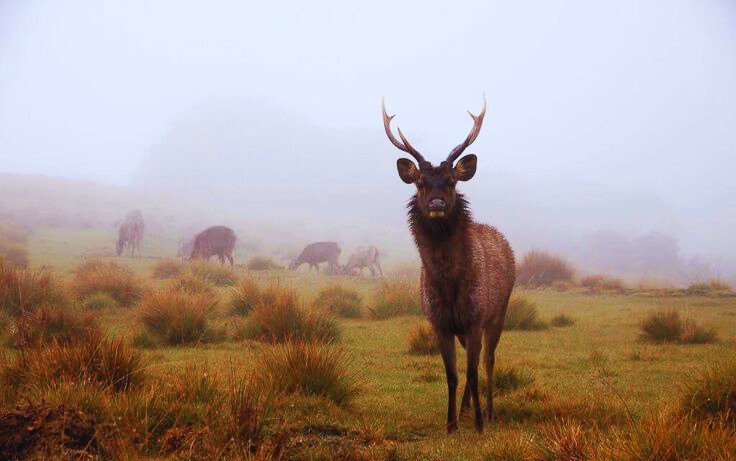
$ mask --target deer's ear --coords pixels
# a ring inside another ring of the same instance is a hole
[[[477,156],[473,154],[469,154],[461,158],[456,164],[454,168],[454,172],[455,176],[458,181],[467,181],[471,179],[474,175],[476,171],[477,163]]]
[[[419,178],[419,171],[416,165],[410,160],[405,158],[401,158],[397,160],[397,167],[398,173],[403,182],[408,184],[412,184],[416,182]]]

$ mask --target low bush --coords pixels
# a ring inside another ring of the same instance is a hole
[[[260,287],[255,281],[249,278],[243,279],[231,289],[229,302],[230,310],[235,314],[243,316],[247,315],[261,300],[262,294]]]
[[[404,279],[396,279],[391,281],[387,280],[381,282],[376,289],[373,296],[372,305],[370,309],[374,317],[378,319],[385,319],[396,316],[405,315],[416,315],[421,314],[421,301],[418,283],[414,280]]]
[[[439,348],[435,332],[430,324],[425,321],[416,324],[409,334],[409,353],[415,355],[432,355],[439,354]]]
[[[651,312],[641,323],[642,339],[657,342],[670,342],[692,344],[698,344],[716,341],[717,337],[715,330],[703,328],[690,319],[683,319],[677,310],[671,310],[660,310]]]
[[[685,413],[698,419],[716,423],[725,422],[736,429],[736,360],[732,359],[728,361],[717,362],[707,367],[696,375],[690,377],[684,386],[680,400],[680,405]]]
[[[706,282],[692,284],[684,291],[688,294],[693,295],[705,295],[724,294],[728,294],[732,292],[732,287],[728,284],[718,279],[714,279]]]
[[[619,292],[623,292],[625,288],[624,282],[620,279],[609,277],[602,275],[592,275],[584,277],[580,282],[580,285],[588,289],[593,292],[608,291]]]
[[[538,310],[536,304],[521,295],[513,294],[508,305],[505,317],[504,326],[504,330],[538,330],[547,328],[547,324],[539,318]]]
[[[344,349],[316,342],[287,342],[276,346],[265,351],[260,360],[260,368],[265,375],[269,377],[272,383],[287,392],[322,396],[341,406],[349,406],[359,394],[361,389],[355,372],[351,370],[353,361]]]
[[[98,292],[90,295],[86,297],[82,300],[82,307],[88,310],[98,310],[111,309],[115,308],[120,307],[120,305],[115,298],[113,298],[110,294],[103,292]]]
[[[161,342],[169,345],[186,344],[211,341],[219,336],[209,325],[209,321],[216,308],[217,300],[213,300],[210,296],[202,294],[192,294],[167,287],[147,293],[140,302],[138,316],[148,333]]]
[[[555,327],[562,327],[571,326],[576,322],[573,318],[564,314],[560,314],[555,316],[551,319],[550,324]]]
[[[357,318],[361,316],[362,304],[362,299],[357,291],[345,288],[339,285],[334,285],[323,289],[319,292],[313,303],[313,307],[324,309],[338,316],[349,318]]]
[[[129,268],[116,263],[107,261],[92,260],[84,263],[75,270],[72,289],[79,300],[97,293],[106,293],[115,299],[121,306],[129,307],[140,299],[144,292],[144,285],[142,280]]]
[[[337,340],[340,335],[338,324],[329,313],[318,311],[308,311],[300,306],[297,294],[292,290],[273,286],[264,290],[260,301],[252,310],[248,316],[240,336],[267,342],[284,342],[289,340],[300,341],[312,341],[331,342]]]
[[[251,258],[247,264],[247,269],[257,271],[276,270],[282,269],[284,268],[275,262],[270,258],[260,256],[256,256]]]
[[[516,269],[516,280],[518,284],[532,287],[549,286],[558,281],[571,281],[574,275],[574,271],[571,265],[563,258],[546,252],[534,250],[526,254]]]
[[[11,315],[15,316],[42,306],[55,306],[62,307],[68,305],[69,301],[62,286],[52,273],[40,270],[16,269],[0,264],[0,309],[4,310]]]
[[[43,347],[21,349],[19,353],[11,358],[5,357],[0,364],[0,378],[4,384],[17,388],[44,388],[58,386],[64,383],[77,383],[84,382],[105,389],[124,391],[139,384],[144,380],[145,362],[142,356],[121,338],[103,338],[91,336],[87,339],[66,344],[59,342],[51,342]]]
[[[196,260],[189,264],[188,271],[197,278],[204,280],[217,286],[231,286],[237,281],[237,277],[232,269],[221,264],[214,264],[206,261]]]
[[[14,342],[17,347],[37,347],[55,341],[63,344],[67,344],[79,341],[87,341],[100,338],[102,334],[98,322],[92,314],[79,312],[72,309],[45,306],[34,310],[26,312],[16,318],[16,324]]]
[[[156,262],[153,266],[152,277],[159,279],[169,279],[179,277],[183,272],[186,266],[181,261],[171,258],[164,258]]]

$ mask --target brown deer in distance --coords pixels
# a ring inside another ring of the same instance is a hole
[[[217,256],[221,265],[227,259],[232,267],[234,263],[233,254],[236,240],[236,236],[234,232],[231,228],[224,226],[213,226],[204,230],[195,236],[192,247],[190,259],[203,259],[208,261],[213,256]]]
[[[401,157],[397,162],[398,173],[403,182],[416,185],[416,193],[408,203],[408,222],[422,262],[421,283],[422,307],[436,333],[446,373],[448,392],[447,431],[452,434],[457,428],[456,391],[458,383],[455,344],[456,336],[467,353],[467,379],[461,406],[461,412],[473,404],[475,429],[479,432],[483,431],[484,420],[479,397],[478,382],[478,370],[483,340],[485,340],[484,362],[487,380],[486,396],[487,400],[486,415],[490,423],[494,417],[493,402],[493,372],[496,348],[502,331],[505,314],[515,280],[515,263],[512,249],[503,235],[493,227],[474,222],[465,197],[456,191],[457,181],[469,181],[476,173],[477,157],[472,154],[464,156],[453,166],[454,162],[478,136],[485,116],[485,96],[483,108],[478,116],[470,114],[474,122],[473,127],[465,140],[451,151],[446,160],[435,166],[425,159],[408,141],[402,132],[398,130],[400,141],[392,133],[390,123],[394,116],[388,116],[382,100],[382,112],[385,131],[392,145],[414,157],[418,164]]]

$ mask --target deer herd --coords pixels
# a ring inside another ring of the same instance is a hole
[[[446,429],[449,434],[458,428],[457,401],[458,374],[456,360],[456,338],[466,352],[466,381],[460,406],[461,415],[472,407],[475,430],[482,433],[485,419],[490,422],[494,419],[493,392],[493,375],[496,349],[502,330],[507,307],[515,281],[515,264],[513,251],[505,237],[494,227],[473,220],[467,198],[456,190],[457,183],[468,181],[476,174],[477,158],[473,153],[460,157],[479,135],[486,111],[485,96],[483,107],[478,116],[471,114],[473,125],[465,140],[454,148],[444,160],[437,165],[432,164],[413,146],[398,128],[399,140],[394,135],[390,125],[394,116],[387,115],[383,101],[381,105],[385,134],[394,146],[414,159],[401,158],[397,160],[398,175],[403,182],[416,188],[408,203],[408,226],[421,260],[420,292],[422,309],[433,327],[444,365],[448,394]],[[383,275],[376,246],[361,247],[351,255],[344,266],[339,265],[340,247],[336,242],[316,242],[306,246],[288,267],[294,271],[304,264],[319,271],[319,264],[324,262],[331,273],[356,274],[368,267],[372,275]],[[232,265],[236,236],[232,229],[222,226],[215,226],[204,230],[179,248],[179,256],[190,259],[218,257],[221,264],[227,260]],[[139,255],[144,226],[141,211],[135,210],[128,214],[120,227],[116,254],[121,255],[126,246]],[[481,404],[478,378],[481,356],[486,375],[485,400],[485,415]]]

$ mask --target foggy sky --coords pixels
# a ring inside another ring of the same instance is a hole
[[[35,173],[128,185],[150,149],[162,141],[181,114],[212,98],[252,100],[325,129],[362,129],[381,137],[380,96],[385,95],[389,112],[398,114],[394,122],[428,158],[439,162],[467,133],[471,124],[465,110],[479,111],[484,91],[489,101],[486,123],[471,151],[479,155],[479,172],[474,181],[502,177],[550,188],[547,195],[554,198],[556,182],[591,184],[658,199],[678,223],[664,223],[690,252],[735,255],[736,222],[736,4],[729,0],[588,1],[328,2],[37,1],[3,0],[0,4],[0,172]],[[385,140],[385,147],[363,162],[383,162],[396,190],[410,192],[395,177],[396,153]],[[350,159],[353,154],[348,145],[339,155]]]

